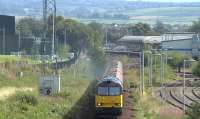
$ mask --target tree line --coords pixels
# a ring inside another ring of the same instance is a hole
[[[194,21],[192,25],[182,25],[174,24],[176,25],[166,24],[159,20],[156,21],[155,24],[150,25],[150,24],[139,22],[140,23],[130,24],[121,24],[116,26],[116,24],[113,24],[107,25],[108,37],[108,39],[112,42],[114,42],[120,38],[126,35],[141,36],[158,36],[163,34],[167,32],[193,32],[200,33],[200,19],[196,21]]]
[[[56,25],[55,27],[57,43],[57,51],[61,52],[63,50],[61,49],[72,50],[78,52],[82,52],[89,51],[90,54],[95,56],[95,57],[103,55],[103,45],[107,36],[108,42],[114,42],[126,35],[143,36],[161,35],[166,32],[177,31],[182,31],[186,32],[187,31],[200,33],[200,18],[198,21],[194,21],[192,25],[191,26],[181,25],[173,25],[165,24],[162,22],[158,20],[154,25],[146,24],[148,23],[125,24],[117,25],[119,24],[102,24],[94,22],[92,22],[88,24],[84,24],[72,19],[65,19],[65,18],[61,16],[57,16],[56,19]],[[43,24],[42,20],[40,20],[32,18],[22,18],[17,24],[17,30],[20,31],[22,37],[34,36],[37,37],[43,37]],[[47,32],[47,37],[51,39],[52,31],[52,24],[53,22],[50,17],[48,20],[48,27],[50,28]],[[67,47],[63,48],[65,47],[62,45],[67,45]]]
[[[96,58],[100,58],[104,55],[103,50],[103,46],[104,34],[102,29],[103,29],[101,24],[93,22],[89,24],[84,24],[71,19],[66,19],[61,16],[57,16],[56,19],[55,31],[56,37],[56,47],[57,51],[61,54],[63,54],[63,50],[62,49],[70,50],[77,53],[84,52],[88,52],[88,53]],[[33,18],[24,18],[19,21],[17,25],[18,31],[20,30],[21,36],[24,37],[32,36],[39,37],[43,38],[43,24],[42,20],[38,20]],[[52,35],[52,21],[50,17],[48,20],[48,26],[49,30],[47,31],[47,35],[46,35],[48,39],[51,39]],[[52,49],[48,49],[49,51]]]

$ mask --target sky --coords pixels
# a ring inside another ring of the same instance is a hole
[[[200,0],[126,0],[129,1],[147,1],[160,2],[200,2]]]

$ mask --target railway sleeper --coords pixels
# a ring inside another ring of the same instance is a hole
[[[179,109],[183,110],[183,108],[180,103],[177,103],[178,102],[171,97],[168,95],[167,99],[166,97],[166,102],[174,106],[175,107],[179,108]],[[160,95],[162,99],[164,98],[163,95],[163,93],[160,89]],[[177,102],[175,103],[174,101],[175,101]],[[171,98],[171,99],[170,100],[170,98]],[[173,100],[173,101],[172,102],[172,100]]]
[[[200,96],[196,93],[195,89],[192,89],[192,91],[193,95],[197,97],[199,100],[200,98]]]
[[[188,99],[194,102],[195,103],[200,103],[200,99],[195,96],[192,91],[194,89],[189,89],[189,93],[185,93],[184,96]],[[182,92],[183,94],[183,91]]]
[[[172,91],[170,91],[170,96],[179,103],[183,106],[184,106],[184,102],[183,101],[179,99],[175,96],[174,95]],[[185,106],[189,108],[193,108],[188,104],[186,102]]]

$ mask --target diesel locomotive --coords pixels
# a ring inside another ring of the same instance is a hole
[[[96,87],[95,104],[96,112],[98,115],[105,114],[119,115],[122,113],[123,103],[123,67],[121,62],[119,61],[113,61],[109,63],[102,78],[97,81]]]

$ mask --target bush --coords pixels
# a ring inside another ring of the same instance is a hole
[[[192,106],[192,108],[193,109],[189,110],[190,116],[188,119],[199,119],[200,115],[200,104],[198,103],[196,104],[195,102]]]
[[[38,99],[36,98],[37,97],[32,94],[24,93],[20,93],[16,95],[16,97],[17,101],[18,101],[24,104],[24,103],[29,105],[36,106],[38,103]]]
[[[179,69],[178,70],[178,72],[180,72],[183,65],[184,59],[187,59],[185,56],[177,52],[171,52],[173,53],[169,54],[170,55],[168,56],[173,58],[168,62],[171,67]]]
[[[197,65],[193,67],[192,71],[194,75],[200,76],[200,60]]]

